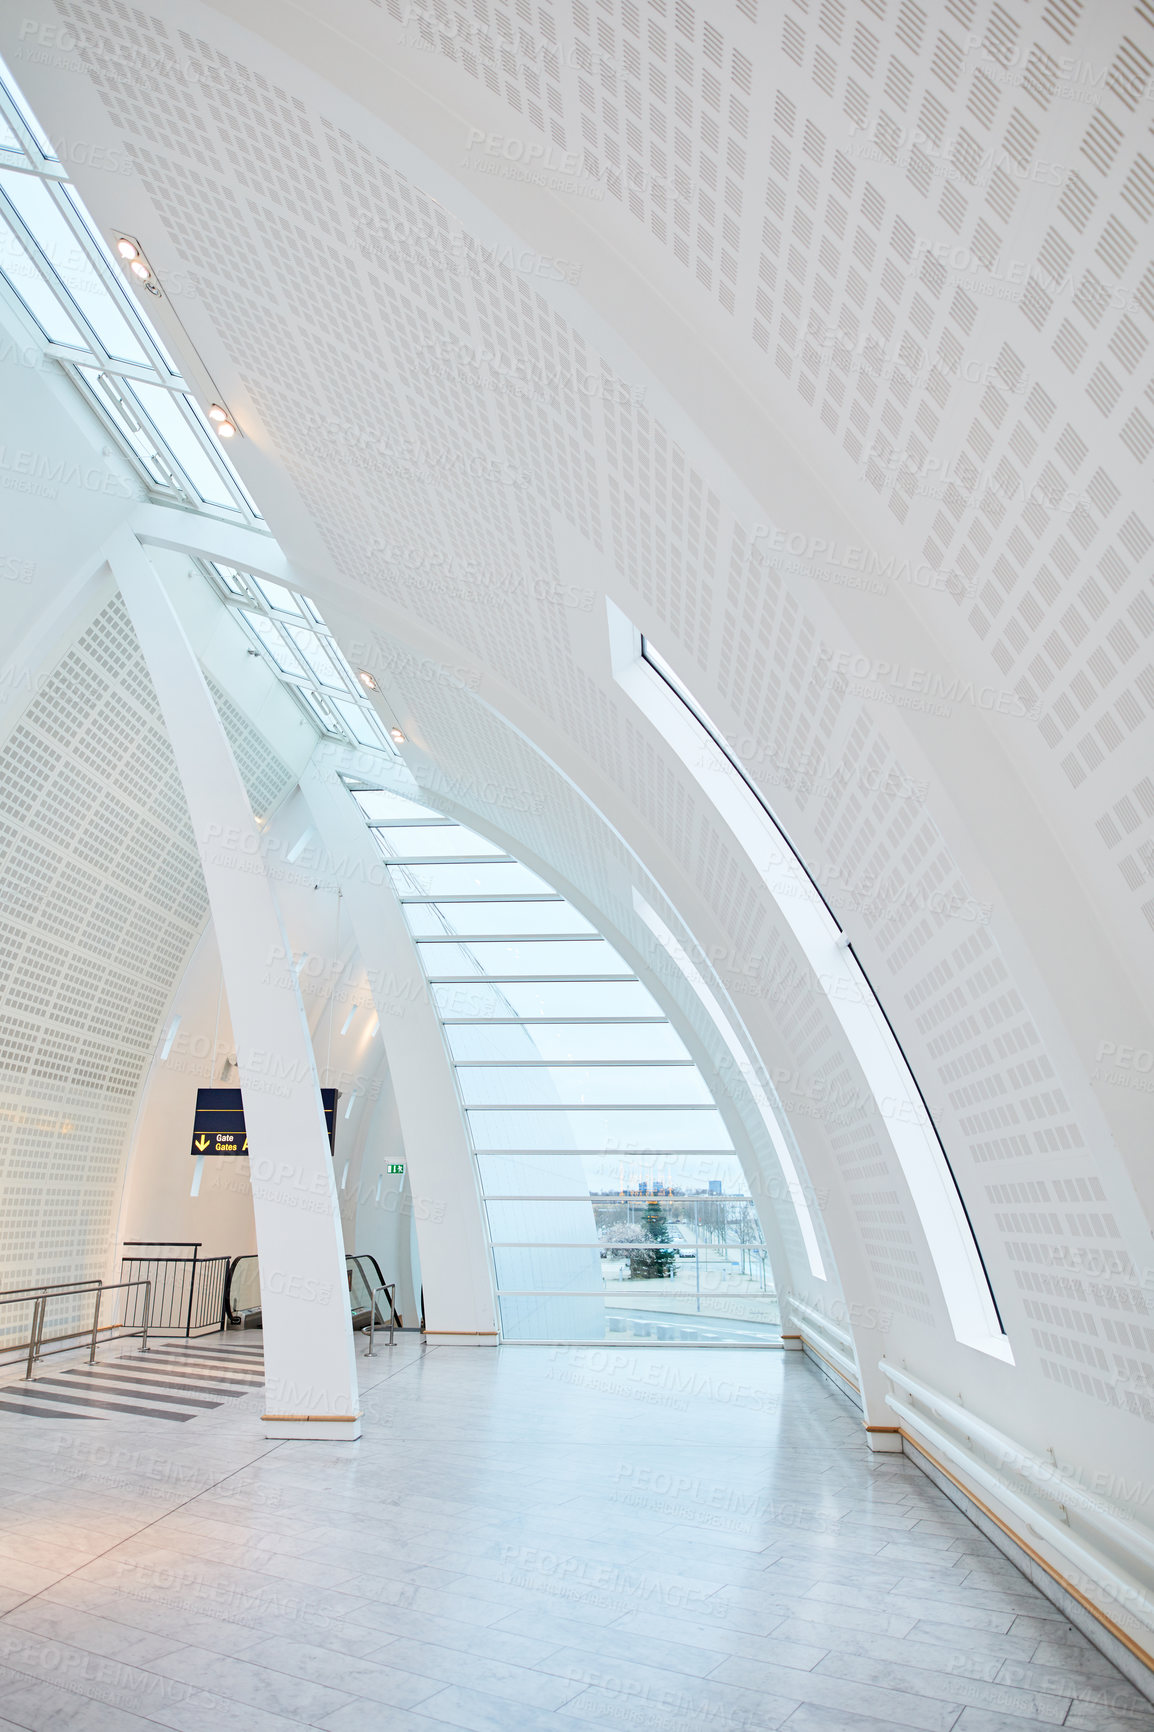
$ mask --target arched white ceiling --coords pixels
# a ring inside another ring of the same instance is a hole
[[[820,1072],[839,1065],[809,984],[778,968],[761,881],[665,742],[614,690],[600,598],[611,595],[728,732],[852,931],[954,1156],[1019,1362],[982,1375],[1029,1378],[1031,1445],[1042,1451],[1058,1414],[1071,1451],[1088,1460],[1106,1418],[1137,1462],[1154,1418],[1154,1331],[1142,1291],[1154,1205],[1141,1055],[1153,1051],[1154,787],[1151,770],[1154,385],[1146,356],[1154,310],[1150,7],[909,0],[572,5],[209,5],[163,0],[147,13],[64,0],[4,25],[6,51],[53,134],[114,146],[134,171],[115,178],[77,159],[74,174],[99,221],[140,235],[169,295],[154,314],[192,380],[227,403],[243,433],[236,464],[356,662],[360,647],[439,777],[546,791],[526,737],[628,837],[737,992],[750,956],[761,956],[748,1021],[763,1049]],[[863,1131],[822,1125],[845,1216],[923,1353],[940,1323],[901,1183]],[[606,844],[555,794],[503,825],[571,884],[603,867]]]

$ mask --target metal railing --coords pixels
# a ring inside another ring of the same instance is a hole
[[[152,1285],[152,1308],[148,1326],[155,1335],[183,1335],[187,1340],[196,1331],[219,1331],[225,1327],[225,1289],[230,1260],[228,1256],[199,1257],[201,1242],[154,1241],[125,1241],[124,1250],[155,1248],[175,1252],[191,1252],[191,1255],[160,1255],[122,1256],[121,1275],[138,1281],[147,1278]]]
[[[349,1290],[350,1311],[355,1329],[370,1334],[370,1353],[373,1345],[372,1337],[378,1320],[382,1327],[388,1322],[391,1346],[403,1324],[395,1304],[396,1283],[386,1283],[376,1257],[370,1253],[346,1253],[345,1259]],[[225,1326],[244,1327],[251,1318],[260,1318],[259,1285],[254,1283],[253,1274],[258,1262],[256,1254],[250,1253],[232,1259],[224,1291]],[[387,1320],[377,1298],[383,1293],[388,1296],[389,1312]],[[237,1302],[238,1294],[243,1292],[245,1297],[257,1300],[256,1304],[242,1305]]]
[[[373,1356],[374,1350],[376,1320],[378,1311],[377,1295],[383,1292],[387,1295],[389,1303],[389,1346],[393,1348],[396,1317],[394,1298],[395,1294],[395,1284],[382,1283],[373,1288],[370,1298],[370,1315],[368,1327],[369,1343],[365,1356]]]
[[[27,1346],[25,1380],[31,1379],[36,1362],[42,1357],[47,1343],[75,1343],[78,1336],[90,1336],[88,1363],[94,1363],[100,1328],[100,1312],[107,1293],[145,1287],[143,1314],[140,1330],[142,1341],[141,1352],[147,1352],[151,1291],[151,1281],[145,1279],[109,1284],[98,1281],[45,1284],[36,1289],[19,1289],[0,1294],[0,1305],[32,1304],[33,1310],[29,1341],[20,1345],[20,1350]],[[94,1300],[92,1328],[72,1329],[60,1335],[44,1337],[44,1322],[49,1302],[54,1299],[79,1297],[82,1292],[92,1293]],[[137,1333],[125,1323],[104,1326],[119,1329],[129,1335]],[[68,1352],[69,1346],[52,1345],[50,1352]]]

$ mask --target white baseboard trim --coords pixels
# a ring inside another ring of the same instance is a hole
[[[1154,1701],[1154,1657],[1146,1657],[1134,1642],[1105,1613],[1072,1588],[1026,1543],[979,1501],[957,1479],[902,1428],[904,1453],[1060,1612],[1100,1652],[1149,1700]]]

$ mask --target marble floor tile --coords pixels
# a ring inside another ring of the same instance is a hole
[[[424,1349],[410,1336],[359,1367],[368,1422],[359,1443],[270,1442],[259,1435],[260,1392],[243,1390],[260,1336],[214,1342],[208,1372],[239,1392],[177,1425],[110,1410],[97,1420],[0,1411],[0,1724],[37,1732],[289,1732],[307,1725],[331,1732],[605,1732],[1014,1732],[1058,1724],[1077,1732],[1154,1732],[1154,1709],[907,1459],[864,1451],[859,1420],[811,1368],[794,1356],[659,1350]],[[179,1376],[179,1350],[170,1346],[146,1375]],[[677,1406],[645,1401],[647,1390],[670,1395]]]

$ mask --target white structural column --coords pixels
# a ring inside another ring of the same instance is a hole
[[[389,1063],[409,1172],[421,1269],[427,1335],[438,1343],[491,1345],[497,1343],[496,1309],[483,1213],[471,1151],[438,1018],[404,916],[390,884],[385,863],[355,803],[322,748],[301,778],[301,788],[318,834],[336,874],[370,984]]]
[[[315,1061],[297,980],[249,800],[199,663],[161,581],[135,536],[126,531],[110,545],[109,559],[155,686],[191,815],[221,956],[245,1109],[260,1276],[266,1383],[263,1422],[266,1435],[277,1438],[352,1439],[361,1434],[361,1417],[338,1201]]]

